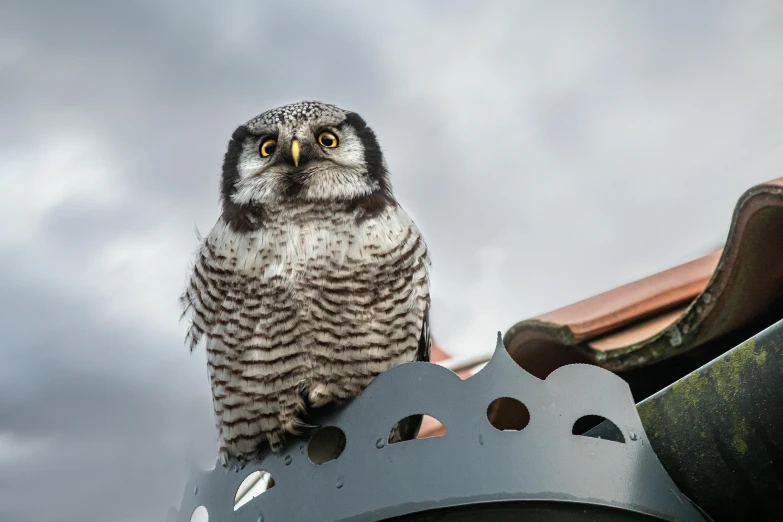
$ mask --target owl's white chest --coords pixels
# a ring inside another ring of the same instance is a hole
[[[352,214],[334,214],[322,216],[318,219],[301,220],[295,219],[277,219],[265,224],[264,228],[247,234],[237,234],[220,221],[213,230],[214,247],[231,264],[230,268],[239,274],[264,280],[281,278],[294,284],[305,275],[312,276],[318,271],[326,270],[337,271],[357,269],[382,257],[396,248],[407,239],[405,235],[413,223],[399,207],[394,207],[374,218],[358,223]]]

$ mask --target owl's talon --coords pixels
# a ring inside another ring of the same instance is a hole
[[[247,463],[247,459],[240,457],[235,456],[231,454],[225,450],[221,450],[219,454],[219,459],[222,465],[229,471],[239,472],[244,469]]]

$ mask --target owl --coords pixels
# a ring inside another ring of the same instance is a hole
[[[429,361],[431,347],[429,331],[429,253],[421,233],[393,196],[386,162],[374,132],[357,113],[319,102],[302,102],[269,110],[238,127],[231,137],[223,161],[221,189],[222,214],[199,246],[190,278],[181,299],[189,324],[186,342],[192,350],[203,342],[205,346],[222,464],[228,467],[259,458],[268,449],[277,453],[284,447],[287,434],[298,434],[310,427],[306,421],[310,409],[343,403],[359,395],[380,372],[409,361]],[[415,438],[421,423],[421,416],[405,419],[392,430],[391,441]]]

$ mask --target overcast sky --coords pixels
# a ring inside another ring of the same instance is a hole
[[[387,158],[396,195],[424,232],[433,257],[433,332],[442,347],[456,355],[493,349],[495,335],[519,320],[554,309],[699,256],[724,241],[734,205],[747,187],[783,175],[783,3],[778,1],[538,2],[297,2],[282,8],[282,2],[117,2],[7,1],[0,6],[0,401],[0,520],[11,522],[153,521],[180,502],[189,457],[211,466],[215,437],[203,350],[189,356],[177,304],[197,242],[194,227],[206,234],[218,216],[218,173],[228,138],[238,124],[271,107],[312,98],[358,111],[376,131]]]

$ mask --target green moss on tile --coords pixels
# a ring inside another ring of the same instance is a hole
[[[761,367],[765,365],[767,360],[767,353],[765,350],[761,350],[760,352],[754,355],[754,359],[757,365],[757,366]]]
[[[759,365],[759,356],[764,362],[766,359],[766,354],[762,356],[755,354],[755,339],[750,339],[744,343],[737,349],[727,356],[719,363],[714,365],[713,372],[718,393],[722,398],[730,403],[734,403],[733,399],[738,392],[740,386],[744,375],[746,379],[746,371],[751,364]]]
[[[743,454],[747,453],[748,447],[746,440],[748,433],[748,426],[744,419],[740,419],[733,424],[735,424],[735,428],[732,440],[733,447],[738,453]]]

